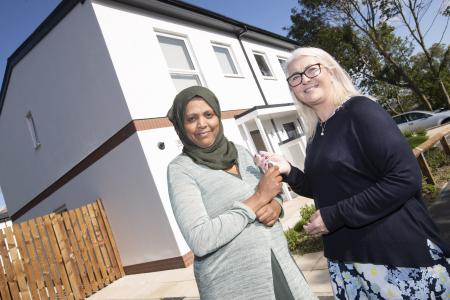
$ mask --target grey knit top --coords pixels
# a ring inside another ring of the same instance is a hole
[[[272,250],[282,270],[295,299],[316,299],[307,285],[304,278],[289,252],[280,222],[269,228],[256,220],[254,212],[242,203],[254,193],[262,174],[255,165],[249,152],[243,147],[236,145],[238,152],[238,165],[241,178],[220,170],[215,170],[195,163],[186,155],[180,154],[168,165],[168,188],[174,214],[185,240],[195,255],[194,272],[201,299],[260,299],[275,299],[271,265],[271,252]]]

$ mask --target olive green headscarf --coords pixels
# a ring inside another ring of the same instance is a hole
[[[180,91],[175,98],[172,106],[167,115],[169,119],[173,124],[176,131],[183,145],[183,152],[190,157],[198,164],[206,165],[212,169],[221,170],[226,170],[233,166],[237,161],[237,151],[235,145],[226,138],[223,133],[223,126],[221,120],[221,112],[219,103],[216,97],[209,89],[199,86],[193,86]],[[184,116],[187,104],[190,100],[197,96],[201,97],[213,110],[219,119],[220,127],[219,132],[213,144],[207,148],[202,148],[194,144],[187,136],[184,129]]]

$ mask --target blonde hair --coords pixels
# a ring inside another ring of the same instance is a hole
[[[309,56],[317,58],[319,63],[326,68],[333,69],[334,72],[332,84],[332,90],[331,95],[333,103],[336,108],[340,106],[352,96],[360,95],[359,91],[355,88],[349,75],[332,56],[322,49],[310,47],[302,47],[293,51],[287,61],[287,67],[288,67],[301,56]],[[296,97],[291,88],[291,94],[299,115],[306,122],[303,122],[305,126],[305,133],[309,144],[314,136],[319,119],[314,110],[308,106],[304,104]],[[292,74],[288,74],[289,77]]]

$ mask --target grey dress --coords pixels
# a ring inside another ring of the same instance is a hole
[[[174,214],[185,240],[195,255],[194,271],[201,299],[246,299],[275,299],[271,260],[271,251],[277,260],[292,294],[295,299],[317,299],[311,291],[289,252],[280,221],[272,227],[268,227],[256,221],[254,212],[241,202],[254,194],[262,174],[254,163],[251,154],[244,148],[236,144],[238,152],[238,165],[241,178],[221,170],[215,170],[195,163],[187,156],[181,153],[168,165],[168,188]]]

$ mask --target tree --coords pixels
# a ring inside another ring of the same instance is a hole
[[[449,53],[450,47],[442,44],[435,43],[431,47],[427,49],[427,53],[423,52],[416,55],[411,58],[412,70],[412,76],[416,81],[421,83],[423,89],[426,93],[434,107],[442,107],[448,105],[448,93],[444,92],[442,87],[450,87],[450,64]],[[437,70],[439,76],[439,80],[436,79],[434,71],[429,68],[429,57],[431,57],[433,65],[439,66],[439,70]]]
[[[445,67],[447,63],[450,50],[448,47],[443,56],[447,58],[438,63],[427,48],[425,44],[423,31],[420,24],[420,20],[426,12],[432,1],[414,0],[383,0],[380,7],[384,15],[389,19],[396,17],[399,17],[408,30],[414,40],[420,48],[430,71],[430,76],[437,81],[442,92],[447,101],[447,102],[450,107],[450,97],[441,75],[445,71]],[[436,43],[441,43],[446,31],[447,30],[450,18],[447,17],[447,21],[442,33],[440,40]],[[450,5],[442,14],[445,15],[450,9]],[[440,14],[439,10],[435,15],[434,19]],[[431,25],[425,32],[425,34],[431,29]]]
[[[394,28],[391,24],[394,17],[401,19],[400,12],[408,20],[404,11],[399,12],[399,3],[406,1],[418,18],[423,11],[425,1],[420,1],[421,5],[417,5],[417,1],[407,0],[299,0],[300,9],[293,9],[291,17],[293,23],[289,29],[288,35],[305,45],[321,47],[336,57],[355,79],[363,89],[374,91],[384,91],[378,87],[385,85],[395,87],[399,90],[410,89],[420,100],[423,106],[431,110],[433,107],[420,83],[415,79],[411,61],[411,57],[414,49],[413,41],[396,36]],[[445,64],[430,64],[430,58],[433,63],[434,58],[428,52],[426,69],[430,70],[433,78],[438,82]],[[443,88],[446,92],[445,81],[441,80]],[[420,28],[420,24],[416,23],[414,29]]]

